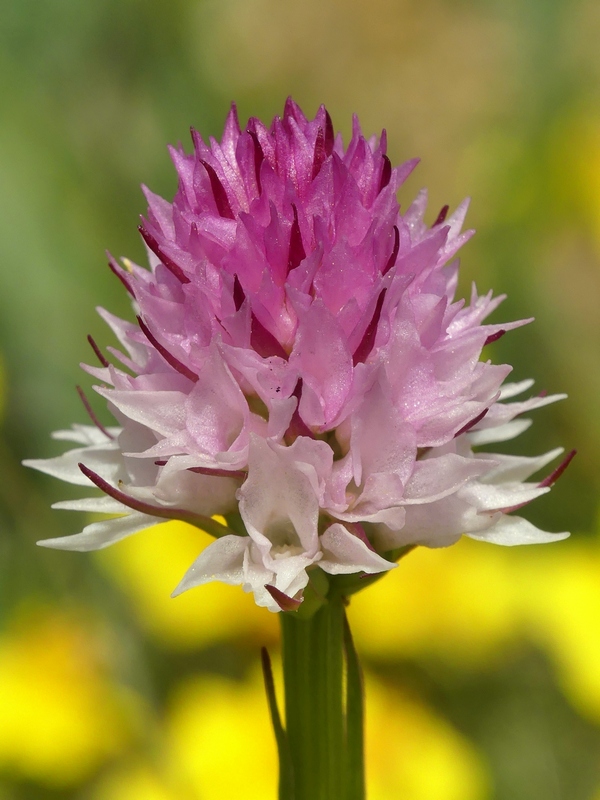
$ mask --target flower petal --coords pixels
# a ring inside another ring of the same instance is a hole
[[[102,549],[145,528],[151,527],[157,524],[157,517],[134,512],[125,516],[90,524],[85,527],[81,533],[63,537],[41,540],[36,543],[46,548],[85,552]]]
[[[541,530],[523,518],[519,517],[503,515],[493,526],[484,531],[477,533],[466,533],[471,538],[508,546],[530,544],[550,543],[566,539],[571,535],[567,532],[557,533],[549,533]]]
[[[389,570],[394,568],[398,565],[388,561],[380,556],[366,545],[361,539],[354,535],[343,525],[339,523],[333,523],[321,536],[321,545],[323,552],[323,557],[318,565],[325,571],[331,574],[346,574],[360,572],[371,574]]]

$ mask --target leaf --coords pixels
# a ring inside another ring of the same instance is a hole
[[[277,704],[274,682],[270,658],[267,649],[263,646],[261,653],[262,668],[270,714],[277,746],[279,762],[279,785],[278,794],[279,800],[294,800],[295,793],[292,761],[286,732],[282,724]]]
[[[346,779],[346,800],[365,800],[364,743],[364,688],[362,671],[347,618],[344,615],[344,644],[346,659],[347,676],[346,687],[346,756],[347,762],[345,767]]]

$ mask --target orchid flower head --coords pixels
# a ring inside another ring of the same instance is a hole
[[[474,233],[462,230],[468,201],[449,214],[445,206],[430,227],[425,221],[427,194],[422,192],[405,212],[398,207],[397,190],[417,165],[416,158],[393,168],[386,152],[386,136],[365,138],[356,117],[347,146],[335,131],[325,106],[310,120],[290,98],[269,127],[252,117],[242,130],[233,105],[220,141],[204,139],[192,129],[193,151],[170,149],[179,182],[172,204],[144,188],[149,208],[140,226],[150,268],[110,258],[110,266],[131,296],[135,314],[129,322],[99,309],[121,345],[105,353],[90,339],[98,364],[84,367],[116,420],[115,427],[102,427],[81,391],[93,423],[54,434],[76,446],[61,456],[24,463],[74,484],[99,487],[102,495],[56,504],[61,508],[108,514],[112,518],[89,524],[76,535],[41,541],[47,547],[88,551],[104,547],[164,519],[183,519],[212,533],[216,540],[198,556],[175,592],[215,580],[240,585],[271,611],[295,609],[316,570],[331,576],[380,574],[394,567],[400,549],[416,545],[447,546],[465,535],[502,544],[555,541],[569,534],[547,534],[512,512],[549,490],[549,480],[527,480],[561,453],[560,449],[531,459],[483,452],[478,448],[515,437],[530,423],[520,415],[562,398],[562,394],[505,402],[529,390],[532,382],[504,383],[512,368],[480,359],[485,345],[530,320],[498,324],[485,321],[504,298],[472,291],[468,302],[456,298],[459,249]]]

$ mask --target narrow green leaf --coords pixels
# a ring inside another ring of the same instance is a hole
[[[346,795],[345,800],[365,800],[364,743],[364,688],[362,671],[347,618],[344,614],[344,644],[346,659],[347,680],[346,685],[346,761],[345,770],[346,778]]]
[[[270,658],[267,650],[264,646],[261,650],[261,658],[263,674],[271,719],[276,741],[279,761],[279,783],[278,794],[279,800],[294,800],[295,793],[292,761],[286,732],[282,724],[277,704],[274,682]]]

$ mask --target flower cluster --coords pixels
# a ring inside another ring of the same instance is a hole
[[[459,265],[454,255],[473,232],[461,232],[467,201],[448,217],[445,206],[431,227],[424,223],[427,195],[422,191],[404,214],[400,213],[396,191],[417,164],[413,160],[393,169],[386,153],[386,137],[365,139],[356,118],[347,148],[323,106],[312,121],[290,100],[269,128],[253,118],[242,131],[233,106],[220,141],[205,141],[193,130],[194,153],[171,149],[180,184],[172,205],[146,189],[149,208],[140,230],[149,253],[150,271],[127,261],[109,263],[133,298],[138,322],[126,322],[100,309],[125,351],[109,348],[109,358],[91,341],[100,365],[83,367],[101,383],[93,388],[105,399],[119,426],[103,428],[83,398],[95,424],[54,434],[79,446],[59,457],[25,463],[72,483],[101,488],[104,496],[57,503],[57,507],[114,515],[71,536],[43,541],[44,546],[84,551],[103,547],[167,517],[191,521],[217,536],[188,570],[176,592],[213,580],[240,584],[273,611],[297,606],[314,568],[332,574],[381,572],[393,568],[398,549],[409,545],[446,546],[465,535],[502,544],[544,542],[567,536],[546,534],[520,517],[507,514],[546,492],[565,462],[541,483],[526,480],[562,451],[531,458],[474,452],[473,447],[511,439],[530,424],[517,416],[560,398],[556,395],[504,402],[530,388],[532,381],[502,385],[511,367],[479,361],[483,345],[525,322],[482,324],[503,298],[472,293],[469,304],[454,299]]]

